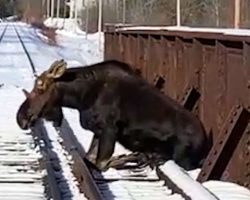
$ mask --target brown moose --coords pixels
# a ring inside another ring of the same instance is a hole
[[[116,141],[133,152],[137,152],[146,155],[150,158],[154,157],[155,166],[161,161],[172,159],[179,165],[187,170],[193,169],[199,167],[209,150],[209,143],[202,124],[196,116],[187,110],[174,100],[169,97],[164,95],[157,89],[151,85],[141,77],[136,74],[128,64],[114,60],[110,60],[87,66],[66,69],[66,64],[62,59],[53,63],[51,67],[36,78],[34,87],[30,93],[24,90],[25,94],[27,98],[21,105],[17,113],[17,122],[22,129],[27,129],[33,126],[38,118],[44,118],[54,122],[55,126],[60,126],[63,118],[62,107],[66,107],[77,109],[80,115],[80,124],[85,129],[91,130],[94,134],[93,140],[86,157],[97,166],[100,170],[104,170],[111,166],[110,160],[113,153]]]

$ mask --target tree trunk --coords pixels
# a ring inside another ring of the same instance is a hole
[[[240,0],[235,0],[235,4],[234,17],[234,28],[239,28],[240,24]]]

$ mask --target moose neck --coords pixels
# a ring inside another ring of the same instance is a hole
[[[99,91],[103,85],[104,81],[102,80],[91,79],[87,79],[84,77],[79,77],[74,80],[69,82],[58,82],[56,87],[58,92],[60,105],[63,107],[67,107],[75,109],[80,110],[86,109],[88,107],[93,103],[92,100],[95,100],[91,97],[93,93],[94,95],[93,91]]]
[[[70,83],[66,83],[62,82],[62,83],[57,84],[57,89],[59,96],[59,101],[61,106],[63,107],[67,107],[75,109],[79,109],[81,105],[79,92],[78,92],[80,88],[79,88],[73,85],[75,84]]]

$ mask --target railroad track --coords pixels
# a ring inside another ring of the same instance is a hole
[[[11,137],[6,133],[1,132],[0,139],[0,200],[15,199],[21,199],[38,200],[45,199],[43,183],[43,174],[40,167],[40,163],[41,155],[37,152],[31,148],[29,150],[26,145],[33,145],[33,141],[32,136],[13,132]]]
[[[1,34],[0,37],[0,42],[1,42],[4,35],[7,29],[8,25],[8,23],[4,28],[4,29]]]
[[[64,177],[60,159],[54,149],[48,134],[47,130],[45,129],[42,121],[38,121],[36,125],[32,130],[32,134],[35,144],[39,149],[42,155],[42,159],[41,163],[46,170],[47,174],[44,181],[45,185],[45,192],[48,197],[57,200],[61,200],[65,199],[72,198],[72,192],[70,188],[67,184],[68,184]],[[16,26],[12,25],[19,40],[26,56],[29,62],[34,78],[37,74],[37,71],[35,65],[29,52]],[[86,199],[83,195],[81,199]]]
[[[0,199],[3,200],[27,199],[28,200],[41,200],[46,199],[46,195],[44,192],[44,172],[41,166],[41,162],[42,156],[40,152],[36,147],[32,136],[28,133],[24,133],[13,128],[11,128],[5,131],[1,129],[0,134]],[[6,33],[10,27],[9,24],[6,24],[0,37],[0,42],[3,42]],[[8,113],[5,120],[1,122],[1,128],[8,122],[8,118],[11,118]],[[2,96],[1,100],[5,103],[9,99]],[[15,94],[13,95],[8,94],[7,97],[15,98]],[[6,109],[10,109],[10,113],[11,111],[11,107],[9,108],[7,103],[6,105]],[[1,115],[6,115],[6,113],[2,111]],[[4,87],[4,84],[1,85]]]
[[[26,199],[43,199],[47,198],[56,199],[72,199],[72,185],[76,184],[81,194],[78,199],[88,199],[92,200],[107,199],[137,200],[142,199],[170,199],[176,200],[187,199],[198,200],[202,199],[207,200],[218,199],[216,196],[181,170],[174,163],[170,162],[156,170],[151,170],[147,168],[135,170],[109,170],[106,172],[100,173],[88,168],[84,159],[85,153],[85,149],[79,142],[71,126],[71,122],[67,117],[66,111],[62,126],[58,128],[53,127],[52,124],[39,121],[33,129],[31,134],[22,134],[19,132],[15,132],[14,138],[6,137],[6,133],[0,134],[0,178],[0,194],[1,194],[2,185],[4,189],[6,183],[17,184],[17,187],[13,187],[11,199],[19,199],[22,193]],[[27,57],[34,76],[36,75],[36,68],[29,52],[15,24],[7,26],[13,28]],[[70,170],[71,170],[78,184],[68,183],[63,175],[65,168],[69,167],[68,165],[64,165],[64,161],[70,163]],[[12,174],[12,176],[5,178],[5,182],[1,182],[4,178],[4,174]],[[45,176],[41,173],[41,169],[45,170],[47,175]],[[27,144],[34,146],[28,150]],[[186,180],[189,184],[183,184],[182,180]],[[13,159],[7,160],[6,155]],[[63,155],[67,160],[62,160]],[[195,188],[193,191],[189,191],[191,188]],[[4,38],[4,34],[0,38]],[[0,199],[4,199],[1,195]]]

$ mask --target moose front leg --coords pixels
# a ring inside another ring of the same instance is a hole
[[[89,148],[88,152],[86,154],[86,158],[91,162],[94,164],[96,161],[98,147],[99,141],[98,137],[95,135],[94,135]]]
[[[97,156],[96,161],[96,165],[100,170],[104,171],[108,169],[108,164],[112,155],[114,151],[116,139],[115,133],[110,130],[105,130],[104,133],[102,133],[99,140]]]

